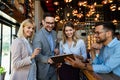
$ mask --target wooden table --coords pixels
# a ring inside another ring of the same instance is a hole
[[[91,71],[85,70],[83,70],[83,74],[86,76],[88,80],[102,80],[102,78],[97,74]]]
[[[82,70],[83,74],[87,77],[88,80],[120,80],[120,77],[115,75],[112,73],[107,74],[101,73],[103,74],[97,74],[94,72],[86,70]]]

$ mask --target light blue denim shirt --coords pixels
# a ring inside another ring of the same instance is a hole
[[[29,71],[28,78],[27,80],[36,80],[36,66],[34,58],[33,60],[32,58]],[[28,40],[25,38],[23,38],[24,42],[29,53],[28,55],[31,56],[33,51],[32,47]]]
[[[97,73],[107,73],[112,72],[117,75],[120,76],[120,41],[118,40],[116,39],[118,38],[114,38],[107,46],[102,47],[102,50],[101,48],[100,53],[98,57],[96,57],[93,61],[93,66],[92,64],[93,70]]]
[[[49,43],[51,50],[51,55],[54,56],[54,44],[53,39],[52,32],[49,32],[44,29],[44,32],[47,39]]]
[[[60,49],[59,47],[60,51],[60,55],[65,54],[63,53],[68,54],[72,54],[84,56],[83,57],[85,60],[87,57],[86,51],[86,47],[84,41],[81,39],[79,39],[76,44],[76,46],[74,46],[74,42],[72,42],[72,44],[70,48],[69,47],[67,41],[64,45],[62,41],[60,41]]]

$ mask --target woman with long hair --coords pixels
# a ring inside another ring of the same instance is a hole
[[[73,55],[78,56],[82,59],[85,60],[87,57],[86,51],[86,47],[84,41],[82,39],[78,38],[76,32],[75,27],[72,22],[67,22],[63,27],[63,31],[62,29],[63,35],[61,36],[63,36],[61,41],[60,42],[60,55],[67,54],[75,54]],[[80,80],[79,73],[79,69],[77,68],[73,68],[70,64],[66,63],[62,63],[62,64],[58,71],[59,71],[59,76],[60,80]]]

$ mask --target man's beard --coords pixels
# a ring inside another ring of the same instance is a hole
[[[101,39],[97,41],[96,42],[100,44],[100,43],[104,43],[107,39],[105,38],[103,39],[101,41]]]

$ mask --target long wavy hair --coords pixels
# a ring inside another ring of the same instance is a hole
[[[68,26],[75,30],[73,34],[73,37],[72,38],[75,44],[73,45],[75,46],[77,42],[77,41],[79,38],[76,33],[75,27],[73,23],[72,22],[68,22],[63,26],[62,31],[62,35],[63,33],[62,38],[63,44],[65,44],[67,40],[67,37],[65,33],[65,28]]]
[[[21,24],[17,34],[17,37],[20,38],[24,37],[24,33],[23,29],[26,25],[28,23],[33,24],[35,30],[35,24],[33,20],[29,19],[25,19]],[[33,35],[28,39],[31,40],[32,40],[34,35],[34,31],[35,32],[34,30]]]

